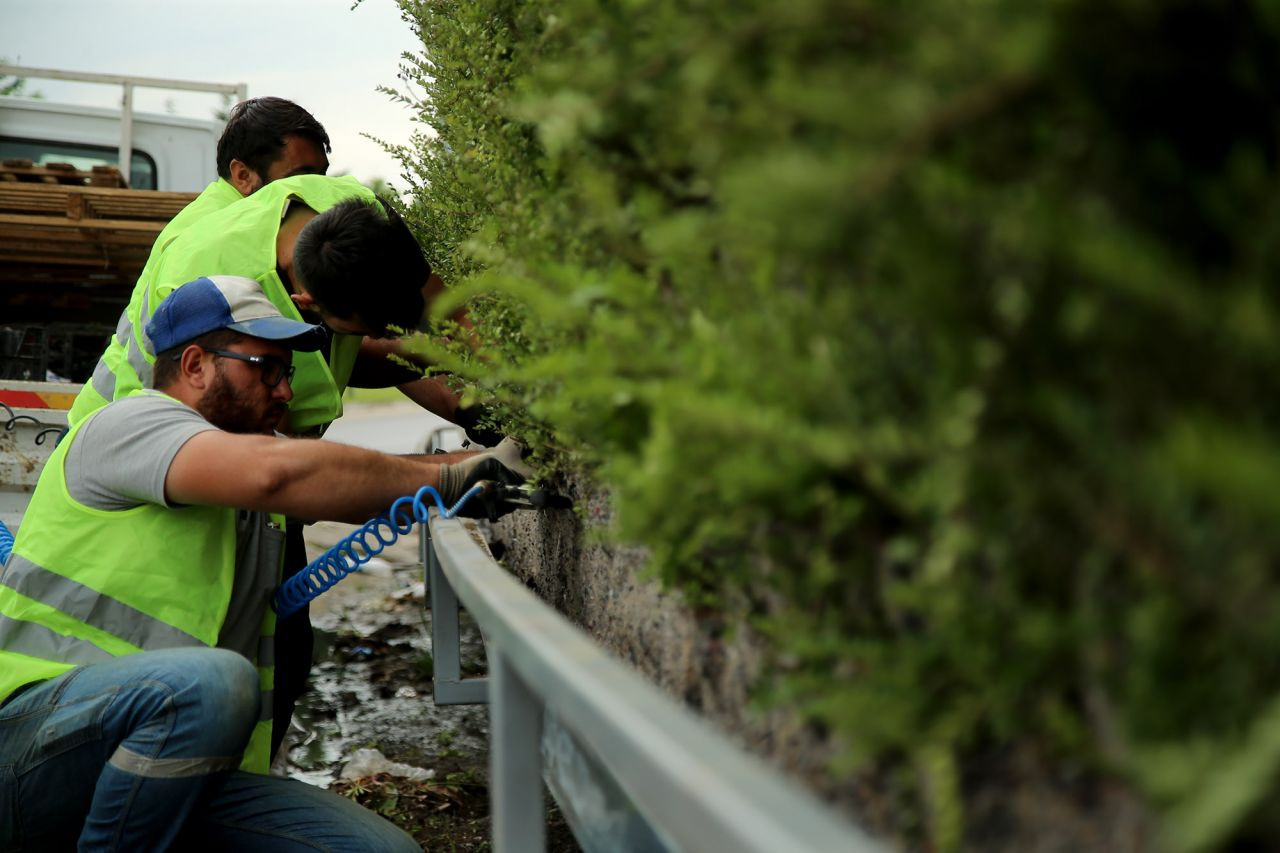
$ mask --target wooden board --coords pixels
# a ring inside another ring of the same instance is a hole
[[[42,184],[54,184],[120,188],[127,187],[127,183],[117,167],[108,165],[97,165],[86,171],[75,168],[71,163],[50,163],[37,165],[28,159],[0,159],[0,183],[31,182]]]
[[[78,264],[96,272],[109,271],[121,278],[136,278],[156,236],[173,216],[194,198],[196,194],[59,185],[61,184],[0,183],[0,287],[40,277],[43,266],[61,268]]]
[[[196,193],[176,193],[64,184],[0,180],[0,323],[62,321],[101,324],[113,327],[148,257],[155,238],[171,218],[196,197]]]

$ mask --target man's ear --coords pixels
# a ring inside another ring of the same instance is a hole
[[[314,311],[316,307],[316,303],[313,297],[308,293],[304,291],[291,293],[290,297],[299,311]]]
[[[204,389],[211,383],[214,369],[212,358],[205,360],[205,350],[199,346],[193,344],[186,347],[180,355],[180,371],[185,382],[193,388]]]
[[[233,158],[229,165],[229,181],[242,196],[248,196],[264,185],[261,177],[242,161]]]

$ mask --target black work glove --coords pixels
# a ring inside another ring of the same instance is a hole
[[[471,460],[455,465],[442,465],[440,473],[440,493],[445,505],[451,508],[457,500],[474,486],[482,482],[486,483],[486,489],[470,498],[457,514],[462,517],[473,518],[487,518],[492,522],[517,508],[504,500],[501,494],[502,487],[519,485],[525,483],[525,477],[503,464],[497,457],[489,456],[476,462]]]
[[[490,411],[486,406],[476,404],[465,408],[460,408],[454,413],[453,421],[456,425],[464,429],[470,441],[485,447],[495,447],[502,441],[504,434],[498,429],[488,426],[481,426],[480,421],[490,419]]]

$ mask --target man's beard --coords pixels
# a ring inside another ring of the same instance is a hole
[[[209,422],[222,430],[234,433],[261,433],[270,434],[278,427],[288,407],[282,403],[273,403],[265,412],[261,412],[239,399],[219,362],[215,369],[215,379],[195,408]]]

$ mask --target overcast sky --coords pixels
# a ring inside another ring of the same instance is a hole
[[[403,189],[398,163],[359,133],[363,132],[397,143],[407,142],[414,125],[411,112],[375,90],[379,84],[404,89],[396,77],[401,54],[421,48],[393,0],[366,0],[352,10],[352,0],[216,0],[204,2],[150,0],[0,0],[0,58],[29,67],[225,83],[247,83],[249,97],[271,95],[288,98],[307,108],[326,127],[333,144],[330,174],[349,173],[363,180],[382,178]],[[221,102],[217,95],[137,89],[135,93],[135,111],[166,113],[168,99],[179,115],[208,119]],[[102,106],[119,106],[121,87],[98,84],[74,84],[32,79],[27,86],[51,100]]]

